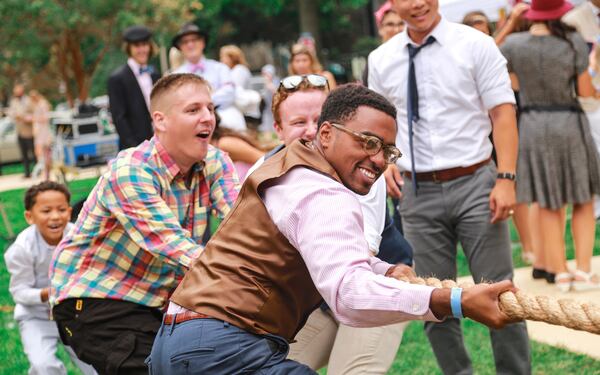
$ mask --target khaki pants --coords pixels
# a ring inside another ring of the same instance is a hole
[[[299,362],[317,370],[328,365],[328,375],[375,374],[386,374],[394,359],[401,342],[403,332],[409,322],[373,328],[355,328],[338,323],[329,312],[325,312],[319,308],[310,315],[305,325],[295,337],[296,342],[290,345],[290,351],[288,358]]]

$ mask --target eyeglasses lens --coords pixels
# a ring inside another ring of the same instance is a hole
[[[383,151],[384,153],[384,157],[387,163],[390,164],[394,163],[401,156],[401,152],[398,149],[389,147],[385,147]]]
[[[306,78],[311,85],[318,87],[324,87],[327,83],[327,79],[324,77],[319,75],[315,75],[311,74],[312,75],[307,75]]]
[[[370,137],[364,140],[364,147],[366,152],[372,155],[378,153],[382,146],[381,141],[376,138],[372,137]]]
[[[281,82],[282,86],[288,90],[292,89],[296,87],[302,82],[303,78],[302,76],[296,76],[291,76],[284,78]]]

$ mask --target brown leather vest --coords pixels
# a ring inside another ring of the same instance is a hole
[[[232,210],[207,245],[203,253],[194,262],[172,297],[172,301],[188,309],[219,319],[256,334],[274,334],[291,341],[306,321],[309,314],[322,302],[322,297],[315,288],[305,264],[299,253],[280,232],[271,219],[258,193],[262,184],[284,175],[294,167],[304,166],[328,175],[339,182],[336,172],[320,153],[309,144],[297,141],[270,158],[258,169],[248,177]]]

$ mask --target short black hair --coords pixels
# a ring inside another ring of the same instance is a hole
[[[28,211],[32,209],[36,202],[36,197],[41,193],[47,191],[56,191],[64,194],[68,204],[70,201],[70,197],[71,195],[68,189],[65,185],[52,181],[44,181],[40,183],[32,186],[26,190],[24,199],[25,209]]]
[[[396,121],[396,117],[397,111],[393,104],[389,102],[386,98],[372,90],[360,84],[352,83],[342,85],[331,91],[324,103],[321,112],[318,122],[318,128],[320,128],[323,122],[342,122],[350,120],[355,116],[357,111],[360,106],[366,106],[383,112],[391,117]]]

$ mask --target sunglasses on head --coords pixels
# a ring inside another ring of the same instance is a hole
[[[306,75],[294,75],[283,78],[280,83],[279,87],[288,90],[294,90],[298,88],[302,82],[307,82],[311,86],[317,88],[325,88],[329,91],[329,84],[327,80],[324,76],[313,74]]]

